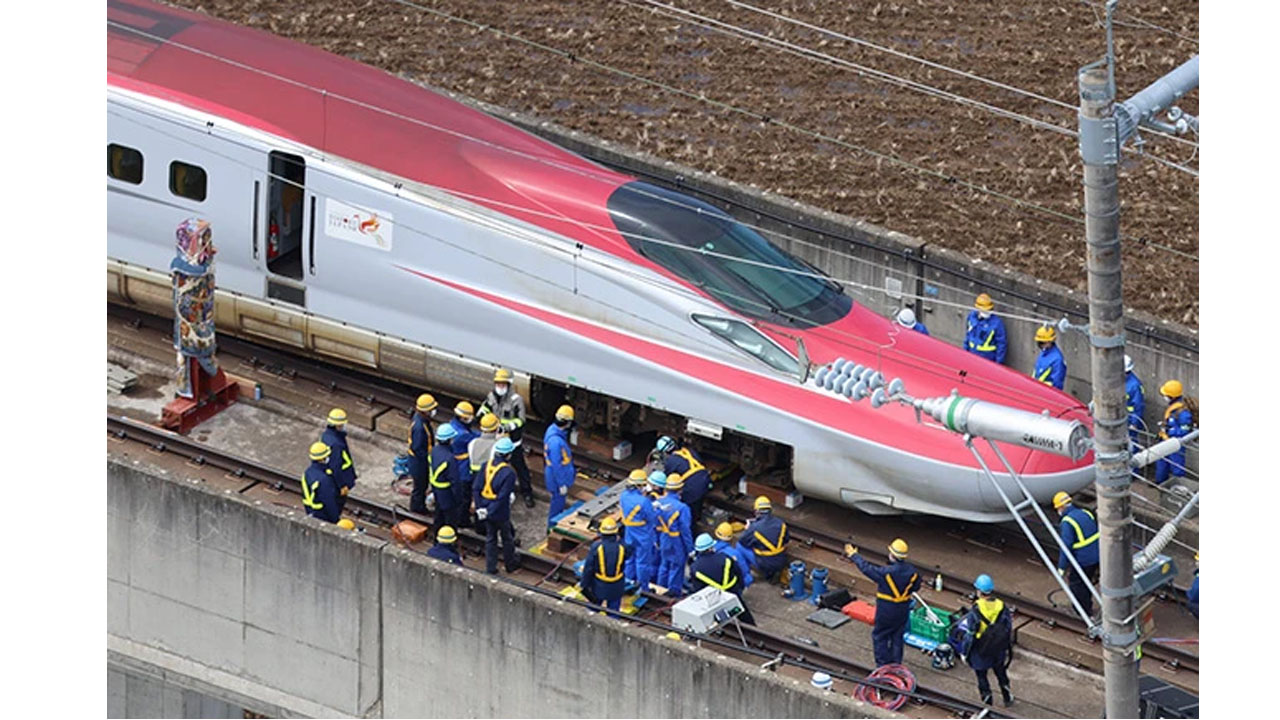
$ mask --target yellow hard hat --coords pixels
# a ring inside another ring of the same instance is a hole
[[[330,425],[344,425],[347,421],[348,417],[346,411],[340,408],[333,408],[328,412],[327,420]]]
[[[497,429],[499,425],[499,421],[496,415],[492,413],[486,413],[481,419],[479,424],[482,431],[492,431]]]
[[[1053,505],[1055,509],[1060,509],[1068,505],[1072,504],[1072,500],[1069,494],[1064,491],[1058,491],[1053,498]]]
[[[667,475],[665,488],[670,491],[677,491],[682,489],[684,481],[682,476],[678,473],[674,473]]]
[[[567,405],[561,405],[557,410],[555,414],[555,420],[573,420],[575,417],[573,406]]]
[[[1056,332],[1054,328],[1050,326],[1042,326],[1036,330],[1035,339],[1036,342],[1054,342],[1056,339]]]
[[[336,524],[338,527],[349,530],[355,530],[355,525],[353,521],[349,519],[345,518],[341,518]]]
[[[611,517],[606,517],[601,523],[599,527],[600,534],[605,535],[614,535],[618,533],[618,523]]]
[[[888,545],[891,556],[902,558],[906,558],[908,555],[908,545],[905,540],[898,538]]]
[[[1160,387],[1160,391],[1163,396],[1172,398],[1181,397],[1183,393],[1183,387],[1181,382],[1177,380],[1168,380]]]
[[[311,460],[316,461],[322,461],[328,459],[331,453],[330,447],[325,443],[317,441],[311,445],[309,453]]]
[[[1199,555],[1198,550],[1195,554],[1195,562],[1199,563]]]
[[[431,394],[425,393],[417,397],[416,408],[419,412],[429,412],[437,407],[437,402]]]
[[[500,368],[495,371],[493,381],[496,383],[511,383],[513,375],[510,370],[504,368]]]
[[[757,497],[754,502],[754,508],[756,511],[767,510],[771,510],[772,506],[770,499],[767,497],[762,495]]]
[[[643,485],[647,480],[647,475],[642,467],[631,471],[628,478],[628,483],[632,485]]]
[[[454,409],[455,415],[461,419],[468,421],[474,417],[475,411],[474,406],[469,402],[464,400],[457,403]]]
[[[457,538],[456,532],[451,526],[445,525],[440,528],[437,535],[437,543],[449,544],[455,542]]]
[[[994,304],[989,294],[985,293],[981,293],[976,297],[974,307],[979,310],[986,311],[990,311],[994,309]]]
[[[733,535],[732,525],[728,522],[722,522],[715,528],[715,535],[717,539],[728,541],[732,539]]]

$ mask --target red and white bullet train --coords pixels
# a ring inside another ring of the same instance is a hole
[[[551,389],[588,411],[588,419],[619,433],[689,419],[747,467],[767,471],[763,457],[790,467],[791,483],[804,494],[876,513],[911,511],[981,521],[1008,519],[1006,509],[959,438],[896,403],[877,409],[799,379],[804,356],[821,365],[841,356],[903,381],[914,397],[945,395],[954,388],[967,396],[1088,423],[1087,410],[1074,398],[930,337],[907,331],[854,302],[835,284],[712,206],[609,170],[443,96],[361,64],[275,36],[140,0],[108,1],[108,299],[160,308],[167,305],[175,226],[191,215],[211,221],[217,248],[218,328],[310,349],[384,372],[482,388],[493,365],[513,367],[533,383],[534,400]],[[1042,503],[1059,490],[1076,491],[1092,480],[1090,463],[1010,446],[1004,452]]]

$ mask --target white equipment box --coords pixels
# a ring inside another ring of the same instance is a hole
[[[713,587],[706,587],[672,606],[672,624],[678,629],[704,634],[725,624],[731,619],[741,614],[744,609],[738,597],[730,592],[725,592]]]

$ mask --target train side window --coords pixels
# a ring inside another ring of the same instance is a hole
[[[133,184],[141,184],[143,177],[143,157],[140,151],[133,148],[110,143],[107,147],[108,177]]]
[[[204,201],[207,194],[207,174],[202,168],[179,161],[174,161],[170,163],[169,182],[169,188],[173,194],[197,201]]]

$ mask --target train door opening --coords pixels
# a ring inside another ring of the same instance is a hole
[[[269,273],[266,290],[267,297],[305,306],[303,242],[306,235],[307,215],[305,211],[305,162],[302,157],[273,150],[270,154],[267,183],[268,212],[265,219],[266,241],[265,247],[266,267]]]

